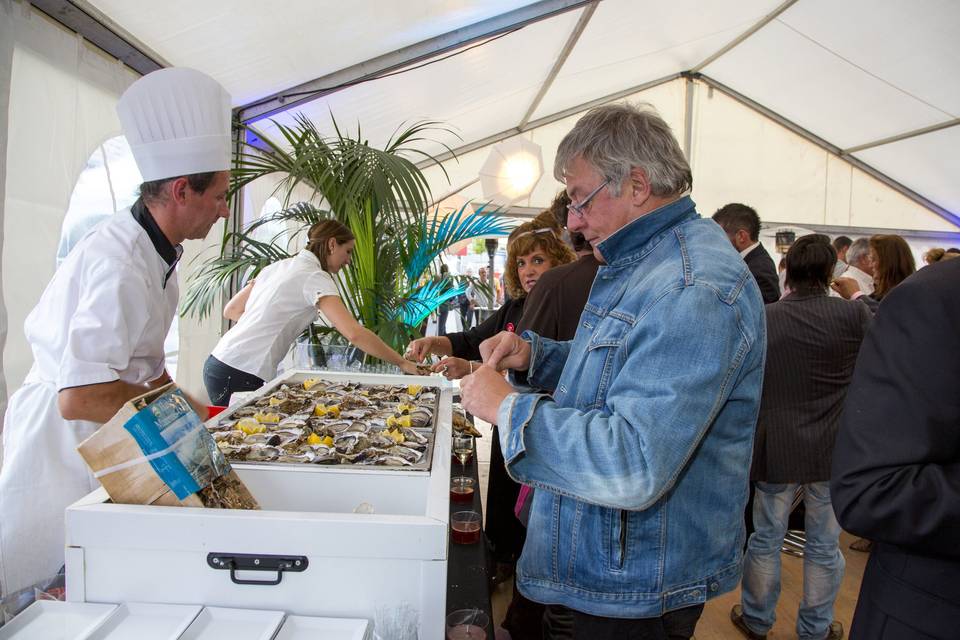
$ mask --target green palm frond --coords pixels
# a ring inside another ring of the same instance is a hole
[[[467,203],[456,212],[439,219],[436,210],[429,221],[424,217],[421,224],[420,234],[414,246],[414,250],[407,260],[407,277],[411,280],[418,278],[437,257],[448,247],[463,240],[486,236],[506,236],[512,229],[512,223],[496,215],[500,208],[485,212],[489,203],[483,205],[477,210],[466,214],[468,206],[472,209],[471,203]]]
[[[441,221],[426,210],[431,197],[428,182],[412,159],[435,159],[421,149],[432,135],[454,133],[442,123],[428,120],[399,125],[382,150],[368,145],[358,125],[355,131],[345,131],[330,114],[334,135],[325,136],[302,114],[291,125],[276,123],[276,142],[265,138],[266,151],[247,145],[237,154],[231,193],[264,176],[277,176],[274,194],[282,199],[285,209],[256,220],[240,233],[225,232],[219,255],[202,261],[191,277],[181,312],[206,316],[219,295],[235,280],[250,278],[268,264],[290,256],[286,249],[299,244],[300,235],[311,225],[325,218],[334,218],[347,225],[356,237],[351,264],[340,270],[339,281],[342,301],[356,318],[396,349],[416,335],[421,322],[442,303],[462,293],[467,286],[461,279],[436,277],[432,270],[440,254],[452,244],[469,238],[505,235],[511,226],[485,206],[474,212],[464,208]],[[297,229],[294,233],[277,232],[269,243],[261,240],[266,225],[280,221]],[[306,188],[308,202],[290,202]]]

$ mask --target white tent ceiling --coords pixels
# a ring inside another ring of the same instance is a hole
[[[359,122],[370,143],[383,144],[402,122],[425,118],[443,122],[457,130],[463,141],[444,139],[448,145],[468,149],[557,120],[584,107],[687,73],[751,105],[957,224],[960,220],[960,154],[955,153],[960,136],[960,37],[960,2],[949,0],[677,0],[668,3],[640,0],[510,2],[506,0],[418,0],[402,3],[371,0],[193,1],[89,0],[88,9],[163,63],[196,67],[224,82],[243,120],[269,117],[286,124],[300,111],[328,132],[331,111],[341,125],[354,129]],[[277,132],[269,119],[255,125],[266,137]],[[356,79],[385,72],[394,74],[355,84]],[[427,145],[424,150],[439,154],[440,145]]]

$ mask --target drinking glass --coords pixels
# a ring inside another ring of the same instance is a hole
[[[470,460],[472,455],[474,443],[473,436],[465,435],[453,435],[453,455],[460,461],[464,475],[466,472],[466,465]]]

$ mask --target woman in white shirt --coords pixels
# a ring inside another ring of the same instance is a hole
[[[332,276],[350,262],[355,240],[350,229],[336,220],[325,220],[310,227],[307,246],[295,256],[268,266],[229,301],[223,311],[224,317],[237,322],[220,340],[204,364],[204,382],[212,404],[225,404],[233,392],[257,389],[276,375],[277,367],[293,342],[318,316],[323,323],[333,327],[351,343],[368,354],[398,366],[406,373],[416,374],[416,365],[404,359],[371,331],[359,324],[343,304]]]

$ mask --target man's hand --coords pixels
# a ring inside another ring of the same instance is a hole
[[[419,367],[416,363],[409,360],[404,360],[399,366],[402,372],[409,375],[423,375]]]
[[[831,284],[831,288],[843,297],[850,300],[860,289],[858,282],[855,279],[847,277],[841,277],[836,279]]]
[[[489,366],[484,365],[476,369],[474,373],[463,378],[460,384],[461,403],[464,409],[475,416],[492,424],[496,424],[498,411],[503,400],[514,390],[502,375]]]
[[[432,371],[442,373],[448,380],[461,379],[471,373],[471,363],[467,360],[461,358],[451,357],[443,359],[432,367]]]
[[[530,344],[514,333],[504,331],[482,342],[479,348],[484,364],[489,366],[499,371],[507,369],[512,369],[518,371],[525,371],[529,368],[530,352]]]
[[[430,354],[433,341],[433,337],[426,337],[412,340],[407,347],[403,357],[414,362],[421,362]]]

